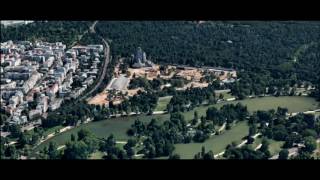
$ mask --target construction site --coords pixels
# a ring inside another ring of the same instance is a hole
[[[210,76],[215,79],[223,83],[233,82],[237,79],[237,74],[235,70],[231,69],[208,67],[204,67],[200,68],[196,67],[176,66],[172,65],[163,65],[155,64],[148,60],[146,60],[146,56],[144,52],[140,49],[138,49],[137,55],[133,57],[133,61],[131,66],[124,70],[120,70],[120,66],[124,65],[123,59],[120,59],[114,70],[114,76],[107,86],[104,91],[89,99],[88,103],[91,104],[105,106],[109,106],[110,100],[115,105],[121,103],[125,99],[135,95],[140,91],[144,91],[143,88],[128,89],[131,80],[138,78],[144,78],[148,80],[160,79],[165,80],[176,79],[180,79],[185,82],[182,87],[175,87],[176,90],[185,90],[188,88],[201,88],[208,87],[209,83],[206,79],[207,76]],[[169,82],[168,84],[162,85],[161,89],[172,86]],[[138,59],[135,57],[139,57]]]

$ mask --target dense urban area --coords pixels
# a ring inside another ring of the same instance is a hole
[[[0,97],[1,159],[221,159],[320,159],[320,22],[285,21],[125,21],[1,21],[1,92]]]

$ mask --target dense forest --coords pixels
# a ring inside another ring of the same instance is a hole
[[[106,21],[97,23],[97,31],[110,40],[113,47],[113,53],[128,56],[133,53],[137,46],[141,46],[147,53],[151,59],[158,62],[182,64],[195,65],[209,65],[213,66],[234,67],[238,69],[249,69],[252,71],[257,71],[283,65],[291,60],[296,50],[303,45],[307,45],[311,43],[318,43],[320,35],[320,23],[316,22],[258,22],[254,21],[238,22],[209,22],[199,25],[193,22],[177,21],[136,21],[132,22],[118,21]],[[256,68],[259,63],[261,69]]]
[[[113,47],[112,50],[113,54],[124,56],[130,56],[138,46],[142,47],[147,53],[148,58],[156,62],[164,64],[185,64],[193,66],[199,66],[203,65],[212,66],[219,66],[238,69],[240,81],[232,87],[232,93],[241,99],[249,95],[254,95],[266,94],[266,88],[277,89],[279,95],[286,95],[285,88],[306,82],[318,84],[320,75],[320,63],[319,59],[320,55],[319,47],[320,31],[320,22],[299,22],[283,21],[279,22],[275,21],[268,22],[258,21],[250,21],[240,22],[224,21],[208,22],[201,24],[189,21],[137,21],[133,22],[119,21],[105,21],[97,23],[97,31],[103,36],[108,39]],[[314,94],[319,97],[319,92]]]

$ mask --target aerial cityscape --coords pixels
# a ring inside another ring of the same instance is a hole
[[[214,160],[242,159],[265,160],[320,159],[320,22],[316,21],[140,21],[53,21],[14,20],[1,22],[0,110],[1,140],[1,160],[14,159],[26,160],[31,159],[81,159],[91,160],[136,159],[171,160],[175,159]]]

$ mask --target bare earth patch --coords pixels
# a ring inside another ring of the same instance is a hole
[[[159,74],[160,76],[159,67],[157,64],[154,68],[149,67],[136,69],[132,68],[128,68],[129,73],[130,71],[130,77],[129,77],[131,80],[134,73],[136,77],[145,77],[149,80],[151,80],[156,79]]]
[[[96,97],[91,98],[88,102],[88,104],[100,105],[104,105],[108,103],[107,98],[107,93],[103,93],[105,92],[101,93],[100,93],[95,96]]]
[[[136,89],[126,90],[127,93],[128,91],[128,96],[133,96],[138,93],[139,90],[144,91],[142,88],[138,88]]]

